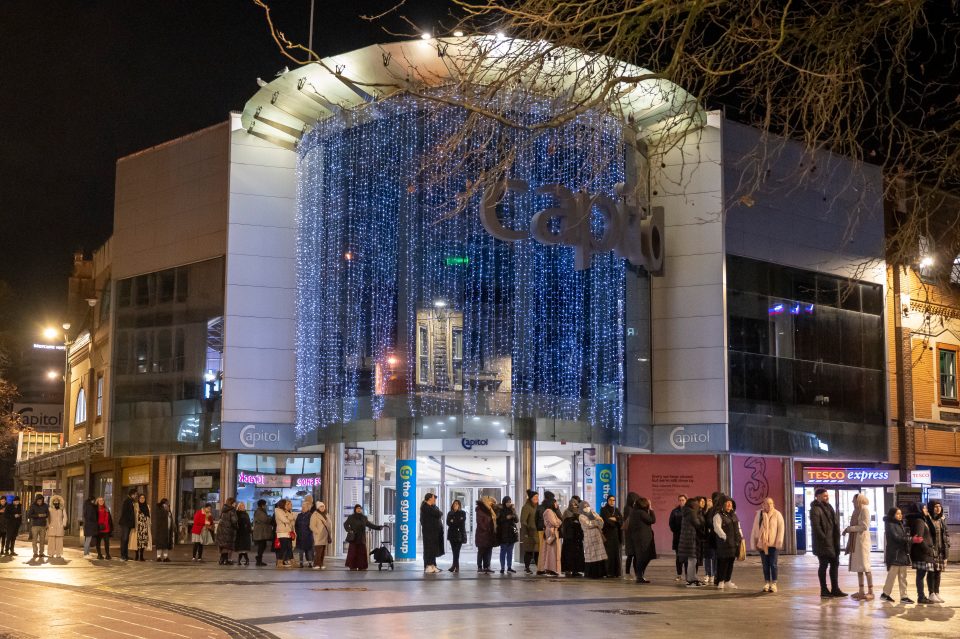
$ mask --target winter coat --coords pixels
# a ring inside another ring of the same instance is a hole
[[[6,513],[7,504],[5,503],[0,506],[0,535],[5,535],[6,527],[6,520],[5,511]]]
[[[618,508],[605,505],[600,509],[599,513],[603,521],[603,534],[608,543],[612,543],[615,539],[618,545],[623,541],[624,534],[623,529],[625,519]]]
[[[727,559],[736,558],[739,554],[740,545],[743,538],[739,519],[734,511],[726,512],[719,510],[715,514],[711,528],[716,536],[716,551],[718,559]]]
[[[246,552],[252,549],[252,523],[249,514],[246,510],[241,511],[237,509],[236,513],[237,517],[237,527],[236,540],[234,549],[239,552]]]
[[[216,532],[215,539],[217,545],[222,548],[228,548],[232,549],[235,547],[238,525],[238,519],[235,506],[229,505],[224,505]]]
[[[313,550],[314,544],[313,538],[310,527],[311,510],[298,512],[295,520],[294,529],[296,534],[295,547],[300,550]]]
[[[812,533],[813,547],[813,554],[818,557],[829,558],[838,558],[840,545],[840,528],[837,513],[829,503],[825,503],[815,499],[811,504],[810,508],[809,521]]]
[[[904,522],[892,519],[888,516],[884,516],[885,528],[885,540],[884,559],[888,571],[893,566],[911,566],[911,561],[909,551],[909,533]]]
[[[683,508],[677,507],[671,511],[668,522],[672,535],[672,549],[677,553],[679,544],[682,526],[683,514]]]
[[[540,560],[537,567],[545,571],[559,572],[560,568],[561,541],[559,535],[559,529],[562,522],[556,512],[549,508],[545,508],[543,512],[544,532],[544,541],[540,551]]]
[[[443,528],[443,512],[435,505],[431,505],[425,502],[421,502],[420,513],[420,519],[423,549],[432,548],[434,556],[442,556],[445,551]]]
[[[49,510],[49,514],[47,526],[47,537],[63,537],[65,528],[68,521],[64,501],[61,497],[57,495],[51,498],[51,506]],[[59,509],[54,506],[59,503]]]
[[[146,505],[137,503],[136,512],[137,524],[129,531],[128,538],[128,544],[130,548],[146,550],[152,549],[153,545],[152,524],[149,509]]]
[[[45,527],[48,525],[49,513],[49,507],[47,503],[39,504],[33,503],[30,507],[27,513],[27,519],[31,527],[38,526]]]
[[[205,527],[206,527],[207,517],[206,513],[201,508],[195,512],[191,529],[191,534],[202,535]]]
[[[640,560],[652,560],[657,557],[653,527],[656,521],[655,513],[647,509],[635,508],[631,512],[628,527],[628,534],[636,557]]]
[[[267,513],[264,507],[258,507],[254,512],[253,518],[252,537],[253,541],[272,541],[275,534],[271,518]]]
[[[98,505],[97,514],[98,535],[109,535],[114,529],[114,523],[112,513],[105,506],[102,513]],[[101,523],[101,514],[105,515],[105,521]]]
[[[623,526],[624,554],[629,557],[634,555],[633,541],[629,532],[630,519],[633,510],[639,497],[635,492],[629,492],[627,498],[623,512]]]
[[[934,545],[932,533],[926,520],[922,513],[916,512],[907,515],[907,525],[911,535],[910,554],[912,562],[929,563],[935,563],[937,560],[937,553]]]
[[[932,516],[932,507],[927,506],[930,513],[925,519],[931,533],[934,549],[938,559],[944,562],[948,560],[950,544],[947,524],[942,514],[938,517]]]
[[[462,509],[455,511],[452,510],[448,512],[446,517],[447,533],[447,539],[452,544],[463,544],[467,543],[466,524],[466,511]]]
[[[782,551],[785,537],[785,523],[782,514],[773,507],[768,514],[759,509],[756,513],[751,531],[751,547],[765,554],[770,546]]]
[[[365,529],[382,530],[384,526],[375,524],[369,521],[366,515],[354,513],[347,517],[344,523],[344,528],[347,532],[347,535],[353,534],[353,541],[349,543],[361,543],[365,544]]]
[[[291,512],[287,512],[285,509],[279,508],[274,511],[274,517],[276,524],[276,537],[281,539],[286,538],[290,538],[291,534],[294,530],[297,514]]]
[[[313,541],[315,546],[324,546],[329,545],[332,541],[332,523],[328,514],[316,510],[311,514],[310,523],[310,529],[313,536]]]
[[[677,553],[679,557],[686,558],[693,558],[698,557],[700,546],[703,536],[704,523],[703,516],[700,512],[692,507],[683,507],[683,514],[680,537],[678,541]]]
[[[849,572],[871,572],[870,563],[870,554],[872,543],[870,532],[870,509],[864,505],[854,511],[851,517],[850,525],[846,530],[849,534],[846,550],[849,556]]]
[[[157,550],[171,550],[175,542],[175,534],[176,528],[172,512],[171,512],[161,504],[157,504],[154,510],[154,515],[152,523],[153,529],[152,534]]]
[[[84,502],[83,509],[83,536],[88,537],[96,537],[98,533],[97,506],[93,500],[88,500]]]
[[[564,511],[564,515],[560,530],[560,535],[563,541],[561,549],[561,566],[564,573],[579,573],[584,572],[584,531],[580,524],[578,510],[571,503],[571,507]]]
[[[554,507],[556,504],[555,494],[550,491],[544,491],[543,497],[536,509],[536,524],[537,530],[541,532],[545,531],[544,511],[549,507]]]
[[[534,553],[539,552],[540,542],[536,521],[537,508],[529,499],[522,505],[520,516],[520,526],[519,537],[521,544],[521,550],[525,553]]]
[[[585,563],[590,563],[606,561],[607,555],[604,543],[603,530],[604,523],[602,518],[594,513],[590,513],[594,515],[592,519],[587,515],[581,514],[578,519],[583,533],[583,541],[584,559]]]
[[[497,546],[496,527],[492,513],[486,504],[478,501],[475,510],[476,522],[475,537],[475,544],[477,548],[491,548]]]
[[[512,503],[509,507],[501,506],[498,510],[496,532],[497,542],[499,546],[514,544],[518,541],[519,537],[517,529],[518,516]]]
[[[6,535],[11,536],[16,536],[21,528],[23,511],[21,504],[15,504],[11,502],[7,504],[4,514]]]
[[[118,522],[120,527],[129,528],[136,528],[136,506],[137,502],[133,498],[127,497],[122,504],[121,509],[121,514]]]

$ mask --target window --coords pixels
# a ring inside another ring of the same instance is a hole
[[[419,325],[418,330],[417,350],[418,356],[418,383],[425,384],[429,382],[430,367],[429,356],[429,332],[428,327],[424,325]]]
[[[453,382],[456,389],[461,389],[463,382],[463,328],[452,328],[452,341],[451,356],[453,376]]]
[[[98,418],[102,417],[103,413],[103,393],[104,379],[102,374],[97,375],[97,380],[96,413],[96,417]]]
[[[86,400],[84,388],[81,386],[77,393],[74,426],[78,426],[85,423],[87,418],[86,411]]]
[[[946,346],[938,346],[938,367],[940,403],[954,404],[958,404],[957,379],[957,347],[944,345]]]

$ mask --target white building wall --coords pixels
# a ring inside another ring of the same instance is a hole
[[[723,121],[723,176],[726,201],[726,245],[728,253],[783,265],[879,283],[885,283],[882,177],[879,167],[860,163],[826,152],[809,155],[801,144],[776,138],[764,141],[759,130],[730,121]]]
[[[725,254],[722,209],[721,129],[719,119],[711,115],[708,127],[691,134],[663,157],[653,158],[651,172],[651,205],[665,207],[665,262],[663,277],[653,277],[651,283],[653,413],[655,425],[727,424],[726,346],[724,292]]]
[[[230,134],[229,181],[229,220],[227,237],[223,422],[295,423],[295,350],[296,154],[270,144],[236,127]]]

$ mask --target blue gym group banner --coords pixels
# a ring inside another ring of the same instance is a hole
[[[416,559],[416,553],[416,460],[396,460],[396,527],[395,531],[396,559]]]
[[[616,474],[616,468],[614,464],[597,464],[595,470],[597,499],[596,510],[604,505],[608,497],[615,494],[617,481]]]

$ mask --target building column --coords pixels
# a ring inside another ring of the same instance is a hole
[[[622,509],[625,504],[627,495],[629,491],[629,454],[617,453],[616,455],[617,479],[616,492],[618,506]]]
[[[791,458],[783,458],[783,473],[784,489],[782,513],[784,518],[785,530],[785,543],[784,550],[786,554],[797,554],[797,533],[794,522],[794,494],[795,477],[794,460]]]
[[[220,489],[221,499],[221,506],[228,497],[236,497],[236,454],[231,452],[221,452],[221,485]]]
[[[342,544],[343,534],[342,523],[344,518],[342,512],[341,478],[344,447],[342,443],[326,443],[322,461],[322,475],[321,492],[332,524],[331,537],[331,542],[328,548],[329,555],[338,557],[342,556]]]
[[[595,444],[594,446],[596,450],[597,456],[596,460],[598,464],[611,464],[614,460],[614,447],[610,444]]]
[[[516,418],[513,423],[514,444],[513,469],[515,489],[515,503],[522,505],[527,499],[526,490],[537,490],[536,463],[536,423],[534,418]]]
[[[718,454],[718,475],[719,491],[728,496],[732,494],[732,473],[731,458],[729,453]]]

